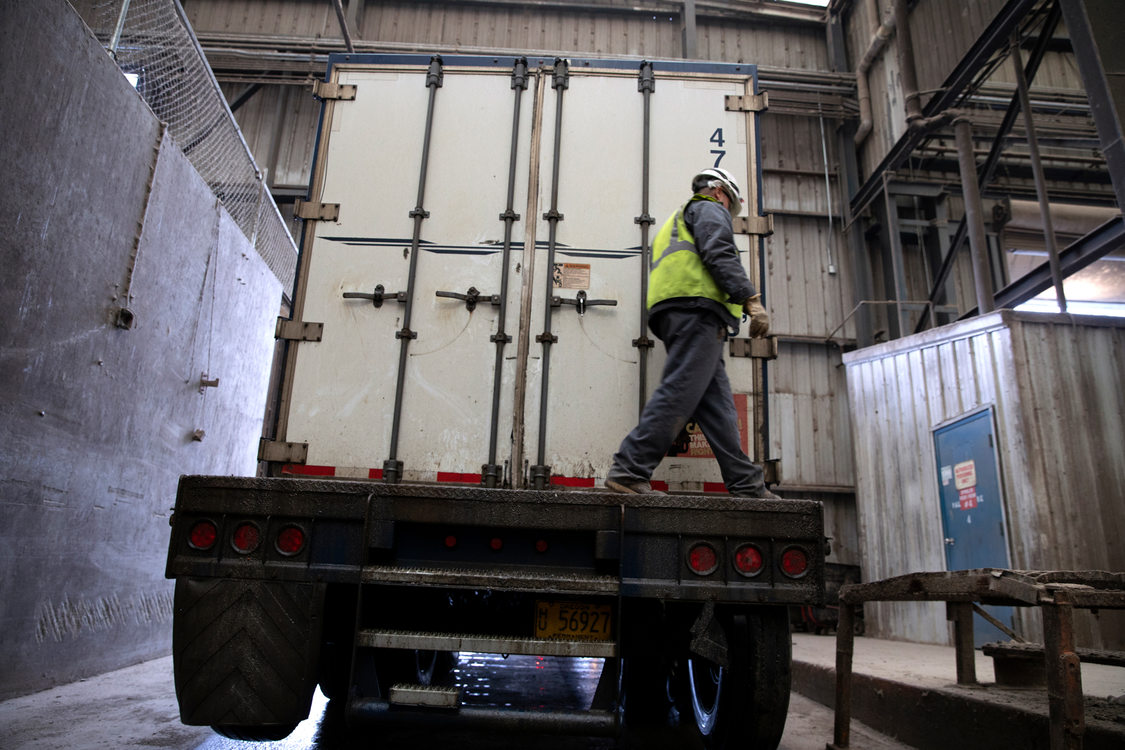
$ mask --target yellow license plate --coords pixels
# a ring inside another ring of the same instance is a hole
[[[599,641],[610,640],[612,636],[611,627],[611,609],[609,605],[593,604],[578,602],[547,602],[539,601],[536,606],[535,637],[549,639]]]

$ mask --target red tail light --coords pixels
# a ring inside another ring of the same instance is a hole
[[[248,554],[254,551],[258,547],[260,540],[260,530],[255,524],[247,522],[239,525],[236,529],[232,537],[232,544],[236,551],[243,554]]]
[[[499,552],[503,547],[503,540],[498,537],[493,537],[490,541],[490,548],[494,551]]]
[[[549,547],[548,542],[544,539],[538,539],[535,544],[535,548],[538,553],[545,553]]]
[[[783,572],[788,576],[792,578],[798,578],[804,575],[808,569],[808,560],[806,552],[803,549],[795,547],[790,547],[783,552],[781,559],[781,567]]]
[[[689,568],[695,573],[701,575],[707,575],[713,572],[717,568],[718,562],[718,558],[714,549],[710,544],[704,543],[698,543],[691,547],[688,553],[687,560]]]
[[[453,535],[446,535],[444,542],[445,548],[452,549],[456,547],[458,542],[457,537]]]
[[[203,520],[198,522],[190,529],[188,542],[191,547],[198,550],[205,551],[213,547],[217,538],[217,529],[214,523],[208,520]]]
[[[734,557],[734,565],[737,571],[741,574],[748,577],[752,577],[757,575],[762,571],[764,562],[761,551],[755,546],[747,544],[740,547],[736,550]]]
[[[282,554],[288,556],[292,556],[301,552],[305,544],[305,534],[303,530],[296,526],[291,525],[282,528],[278,535],[276,543],[277,550]]]

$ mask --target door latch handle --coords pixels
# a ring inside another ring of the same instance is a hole
[[[950,538],[946,537],[948,538],[944,538],[944,541],[947,546],[954,546],[955,542],[955,538]]]
[[[472,312],[475,308],[478,302],[486,301],[492,305],[497,306],[500,304],[500,296],[483,294],[474,287],[470,287],[465,294],[447,291],[436,291],[436,297],[459,299],[465,301],[466,305],[468,311]]]
[[[610,306],[617,306],[617,300],[603,299],[589,299],[585,291],[581,289],[577,294],[575,299],[569,299],[558,297],[552,297],[551,303],[553,307],[564,305],[574,305],[579,316],[584,315],[587,307],[599,305]]]
[[[381,307],[385,299],[393,299],[404,304],[407,300],[407,292],[403,291],[386,293],[383,284],[376,285],[372,293],[354,292],[343,292],[343,298],[348,299],[368,299],[372,301],[374,307],[379,308]]]

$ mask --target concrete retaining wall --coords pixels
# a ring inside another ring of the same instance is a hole
[[[41,0],[34,3],[0,2],[0,162],[4,167],[0,222],[0,478],[0,700],[142,661],[170,650],[172,584],[163,578],[170,511],[180,473],[254,474],[281,286],[145,104],[65,0]],[[132,328],[117,326],[121,306],[132,313]],[[218,387],[200,387],[204,375]]]

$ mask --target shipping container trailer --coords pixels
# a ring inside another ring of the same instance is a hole
[[[178,492],[166,573],[177,580],[173,649],[181,719],[242,738],[282,738],[307,714],[316,684],[357,724],[412,721],[605,735],[679,714],[713,747],[777,746],[784,724],[790,684],[789,605],[823,605],[825,543],[820,502],[734,498],[726,494],[705,438],[690,428],[653,477],[667,495],[619,495],[599,490],[614,452],[658,380],[663,354],[649,336],[644,304],[652,227],[688,199],[692,175],[711,165],[731,169],[746,188],[746,211],[736,219],[737,244],[752,278],[761,279],[761,240],[771,224],[761,211],[757,118],[764,105],[753,65],[505,57],[336,55],[316,90],[324,104],[310,193],[296,211],[307,220],[291,318],[279,320],[277,334],[287,347],[275,435],[260,448],[269,477],[184,477]],[[484,707],[447,683],[453,654],[464,651],[603,659],[601,682],[589,708]],[[728,361],[744,448],[754,457],[764,415],[765,363],[777,346],[746,338],[744,323]]]

